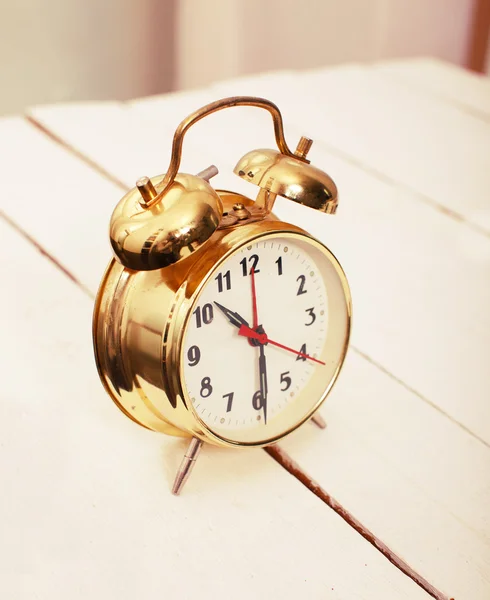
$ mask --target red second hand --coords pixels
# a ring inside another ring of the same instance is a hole
[[[262,334],[256,332],[250,328],[245,325],[241,325],[238,331],[239,335],[250,338],[256,339],[263,344],[268,343],[284,349],[297,355],[305,358],[320,364],[325,365],[326,363],[319,360],[306,354],[291,348],[269,339],[266,333]]]
[[[255,272],[253,267],[252,266],[251,273],[252,298],[253,310],[253,329],[256,329],[258,326],[258,317],[257,304],[255,284]]]

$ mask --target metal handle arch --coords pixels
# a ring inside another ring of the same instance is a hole
[[[195,124],[203,118],[215,112],[236,106],[253,106],[267,110],[272,115],[276,143],[278,148],[282,154],[293,157],[300,160],[305,160],[293,153],[289,148],[286,142],[284,133],[283,120],[279,108],[272,102],[264,98],[249,96],[235,96],[221,99],[204,106],[187,117],[178,125],[173,138],[171,158],[168,169],[162,182],[162,188],[155,197],[145,204],[145,208],[150,208],[158,203],[173,183],[181,162],[183,140],[186,132]]]

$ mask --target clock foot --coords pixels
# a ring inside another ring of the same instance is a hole
[[[327,425],[326,421],[325,421],[321,415],[317,414],[316,414],[311,417],[312,422],[316,425],[321,429],[325,429]]]
[[[203,443],[202,441],[197,438],[193,437],[185,454],[173,484],[172,491],[173,495],[179,495],[180,492],[188,478],[194,466]]]

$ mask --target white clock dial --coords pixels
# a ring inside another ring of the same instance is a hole
[[[182,370],[186,395],[199,419],[216,434],[240,442],[256,443],[281,434],[280,428],[291,427],[294,423],[287,423],[280,417],[287,413],[297,420],[306,415],[320,398],[333,376],[332,361],[325,353],[330,321],[328,280],[337,275],[328,257],[300,236],[267,235],[240,248],[220,264],[208,279],[192,307],[184,336],[182,356]],[[313,377],[321,383],[311,390],[312,396],[305,400],[305,394]],[[254,311],[254,287],[255,293],[256,317]]]

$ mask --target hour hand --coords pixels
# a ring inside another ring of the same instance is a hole
[[[237,312],[234,312],[219,303],[215,301],[214,303],[223,313],[227,318],[231,324],[238,328],[245,324],[248,328],[248,322],[241,317]]]

